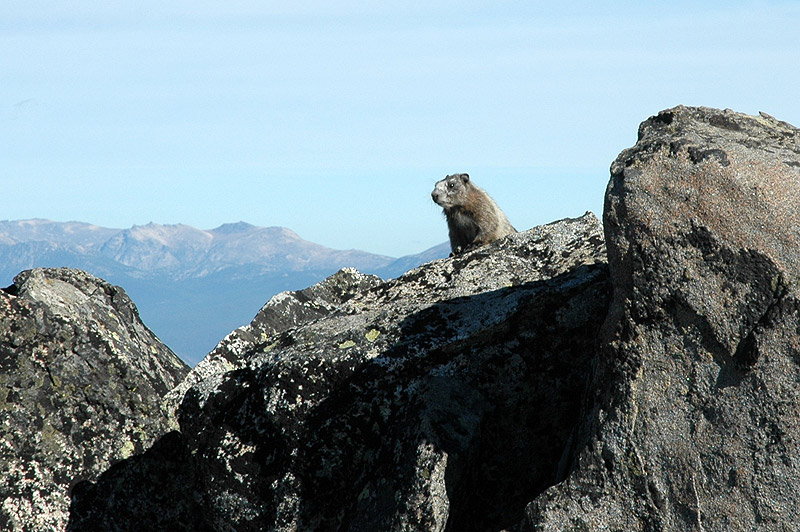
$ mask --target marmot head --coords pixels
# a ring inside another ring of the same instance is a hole
[[[463,204],[466,198],[466,190],[470,179],[468,174],[464,173],[445,176],[445,178],[437,182],[431,195],[434,202],[446,209],[454,207]]]

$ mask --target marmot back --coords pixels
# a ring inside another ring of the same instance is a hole
[[[504,213],[486,192],[472,183],[467,173],[449,175],[437,182],[432,193],[432,200],[442,207],[447,221],[452,254],[461,253],[471,247],[481,246],[516,232]]]

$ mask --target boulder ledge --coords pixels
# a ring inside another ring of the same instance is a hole
[[[644,121],[635,147],[622,152],[612,166],[602,227],[592,214],[531,229],[457,257],[431,262],[389,282],[346,269],[310,289],[276,295],[249,326],[233,332],[168,398],[180,422],[180,432],[167,433],[145,453],[126,460],[73,490],[69,530],[332,531],[558,532],[567,531],[781,531],[800,530],[800,301],[798,297],[800,222],[800,131],[765,114],[757,117],[713,109],[676,107]]]

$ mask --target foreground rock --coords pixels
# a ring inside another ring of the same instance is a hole
[[[610,294],[601,227],[592,214],[537,228],[453,259],[433,262],[388,283],[347,269],[309,290],[275,296],[249,327],[232,334],[191,378],[179,411],[181,431],[164,437],[148,452],[123,463],[74,493],[70,530],[328,530],[381,531],[385,530],[468,531],[500,530],[520,523],[526,503],[553,483],[578,416],[595,351],[595,340],[609,303]]]
[[[604,219],[615,297],[602,337],[603,344],[572,471],[567,480],[534,501],[527,512],[531,530],[776,531],[800,530],[800,321],[798,313],[798,279],[800,275],[800,131],[765,115],[755,117],[712,109],[679,107],[659,114],[641,125],[638,143],[615,161],[607,194]]]
[[[140,322],[136,309],[122,290],[78,270],[39,270],[27,271],[16,277],[14,285],[0,292],[0,484],[0,531],[40,531],[63,530],[67,524],[70,487],[82,480],[96,479],[110,464],[145,450],[174,424],[161,408],[161,397],[185,375],[189,369]]]

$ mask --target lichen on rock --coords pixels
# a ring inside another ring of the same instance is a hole
[[[135,306],[121,289],[75,269],[36,269],[18,275],[13,286],[0,292],[0,463],[0,531],[64,530],[68,521],[71,488],[83,480],[93,480],[114,463],[146,449],[176,423],[161,407],[162,396],[184,376],[189,369],[140,322]]]

